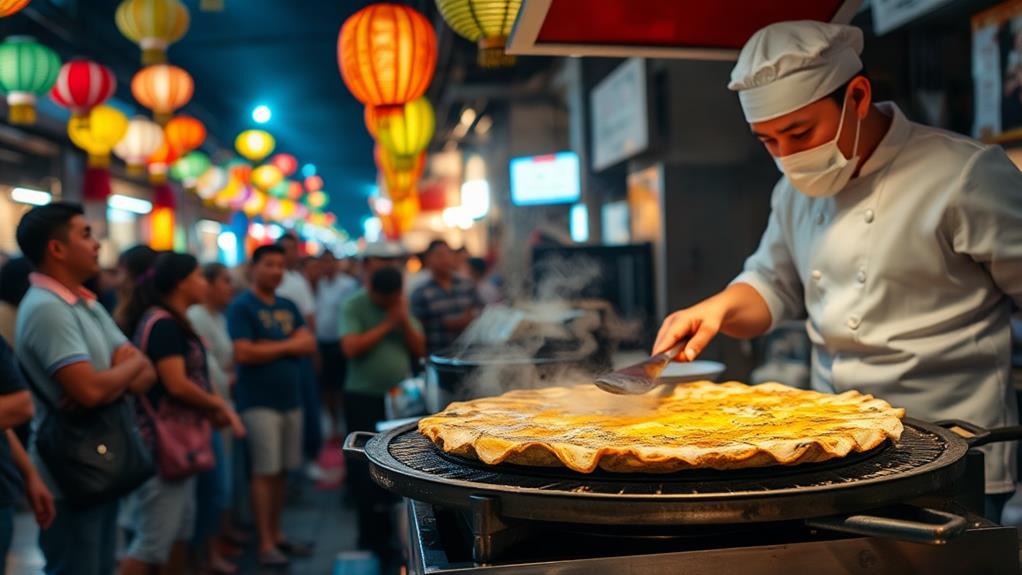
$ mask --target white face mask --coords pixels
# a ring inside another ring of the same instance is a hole
[[[814,148],[785,156],[773,158],[777,167],[784,174],[795,189],[810,197],[831,197],[840,192],[851,178],[860,160],[857,154],[861,119],[857,117],[856,130],[852,159],[846,159],[838,147],[838,142],[843,127],[846,99],[842,106],[841,117],[837,134],[834,139]]]

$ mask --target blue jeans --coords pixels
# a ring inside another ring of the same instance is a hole
[[[71,507],[61,499],[56,503],[56,518],[50,528],[40,532],[39,545],[46,560],[45,574],[50,575],[109,575],[115,571],[116,522],[118,511],[118,501],[86,507]]]
[[[198,474],[196,484],[196,520],[193,541],[198,544],[218,533],[220,525],[220,518],[223,511],[229,508],[231,504],[230,483],[230,469],[232,462],[226,460],[224,451],[223,438],[218,430],[214,430],[211,441],[216,463],[214,469]]]

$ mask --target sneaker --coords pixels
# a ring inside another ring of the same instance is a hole
[[[278,548],[273,548],[267,551],[260,552],[258,558],[259,564],[263,567],[276,568],[290,566],[290,561],[286,555]]]
[[[307,544],[297,541],[285,540],[277,543],[277,548],[289,557],[310,557],[313,553],[313,548],[311,544]]]

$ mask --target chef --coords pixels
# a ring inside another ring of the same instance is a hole
[[[1013,304],[1022,304],[1022,175],[1000,148],[909,121],[893,102],[873,102],[871,86],[859,58],[864,42],[859,28],[804,21],[773,24],[757,32],[742,49],[728,87],[737,93],[750,129],[768,150],[783,175],[774,188],[768,225],[757,251],[747,259],[742,273],[722,292],[694,306],[671,314],[661,326],[653,351],[662,352],[687,339],[678,360],[693,360],[718,333],[740,338],[757,337],[783,321],[805,317],[812,345],[812,387],[825,392],[856,390],[875,395],[923,420],[958,418],[985,426],[1003,426],[1017,423],[1016,399],[1010,381],[1010,315]],[[1015,444],[997,443],[985,447],[988,516],[995,520],[1015,487]]]

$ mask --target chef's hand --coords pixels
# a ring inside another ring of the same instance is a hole
[[[746,339],[760,336],[768,330],[772,321],[771,312],[765,300],[752,286],[738,281],[729,286],[723,291],[694,306],[671,314],[662,324],[653,350],[654,354],[666,351],[682,340],[686,342],[676,359],[680,361],[692,361],[700,354],[714,337],[720,332],[733,337]]]
[[[692,307],[675,312],[666,318],[660,328],[653,349],[653,355],[667,351],[676,344],[682,341],[686,342],[675,359],[677,361],[693,361],[705,348],[720,330],[726,311],[709,300]]]

